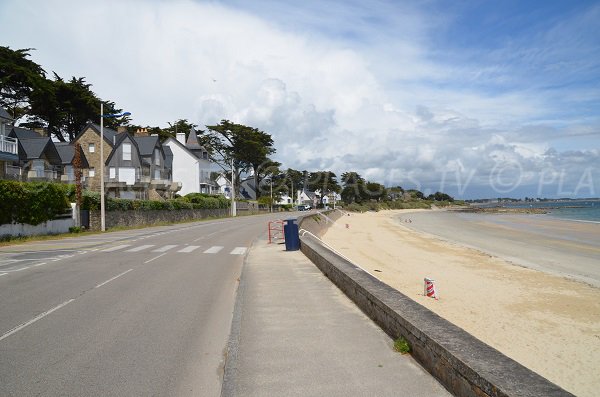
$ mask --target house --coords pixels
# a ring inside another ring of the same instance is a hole
[[[295,203],[293,201],[293,197],[292,197],[287,194],[282,194],[279,198],[275,203],[275,204],[280,205],[291,205],[289,204],[295,205]]]
[[[180,195],[185,195],[189,193],[196,193],[217,194],[219,189],[216,183],[211,180],[211,163],[209,159],[208,151],[199,143],[196,131],[192,129],[187,139],[185,137],[185,133],[177,133],[176,138],[169,137],[162,145],[169,147],[172,153],[172,179],[181,182],[181,186]]]
[[[104,142],[103,159],[100,158],[100,126],[90,121],[75,138],[71,144],[79,143],[87,160],[89,167],[84,173],[89,190],[96,191],[100,191],[100,184],[101,180],[100,176],[101,162],[107,160],[113,150],[118,132],[104,126],[103,131]]]
[[[217,177],[215,181],[216,184],[218,188],[217,193],[218,194],[222,195],[229,199],[231,198],[231,182],[228,178],[227,179],[223,173],[220,173]]]
[[[112,149],[105,162],[105,189],[106,193],[109,197],[129,199],[149,199],[148,191],[151,179],[150,174],[151,167],[147,163],[142,157],[136,140],[128,133],[123,133],[114,135],[114,142],[111,148]]]
[[[18,155],[18,146],[16,138],[8,136],[10,130],[13,122],[12,118],[5,109],[0,108],[0,179],[12,178],[14,173],[12,169],[12,163],[19,160]]]
[[[62,160],[55,146],[50,137],[42,137],[38,135],[37,137],[18,139],[18,154],[19,158],[18,165],[21,169],[21,174],[26,177],[26,181],[58,181],[60,176]]]
[[[251,200],[257,200],[257,193],[255,188],[255,184],[254,175],[247,178],[240,181],[239,186],[239,190],[238,195],[244,199]]]
[[[302,204],[309,205],[313,208],[316,208],[317,206],[320,202],[320,194],[317,190],[317,192],[307,191],[304,188],[302,191],[298,191],[297,203]]]
[[[75,155],[75,151],[76,145],[65,142],[58,142],[54,143],[61,160],[60,181],[66,183],[76,183],[75,172],[75,166],[73,162]],[[82,172],[81,182],[84,187],[86,186],[85,177],[82,171],[89,168],[89,164],[81,146],[79,146],[79,151],[80,165]]]
[[[172,194],[180,189],[181,185],[173,184],[172,175],[173,154],[171,148],[161,145],[158,135],[150,136],[136,136],[133,138],[137,145],[142,161],[142,176],[150,176],[150,182],[148,196],[151,199],[162,199],[172,197]]]

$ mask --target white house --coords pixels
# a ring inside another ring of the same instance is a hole
[[[218,189],[217,193],[222,195],[229,199],[231,198],[231,182],[228,178],[227,179],[223,173],[220,173],[218,177],[216,179],[217,189]]]
[[[173,154],[172,175],[172,179],[182,183],[182,187],[179,194],[183,196],[189,193],[197,193],[218,194],[218,189],[215,183],[210,180],[211,166],[207,150],[199,144],[196,132],[192,129],[186,142],[184,133],[177,133],[177,139],[169,138],[162,144],[169,147]]]

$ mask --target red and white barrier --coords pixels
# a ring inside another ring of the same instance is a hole
[[[439,298],[436,292],[435,285],[435,281],[434,279],[424,278],[424,295],[435,299],[438,300]]]

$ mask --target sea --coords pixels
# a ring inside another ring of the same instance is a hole
[[[548,215],[558,218],[595,223],[600,223],[600,199],[596,199],[594,200],[577,200],[555,201],[506,203],[502,203],[502,206],[510,208],[536,208],[545,209],[549,210]]]

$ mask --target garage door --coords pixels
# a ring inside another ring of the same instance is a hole
[[[135,168],[129,167],[120,167],[119,170],[119,181],[122,182],[126,182],[127,185],[134,185],[135,183]]]

